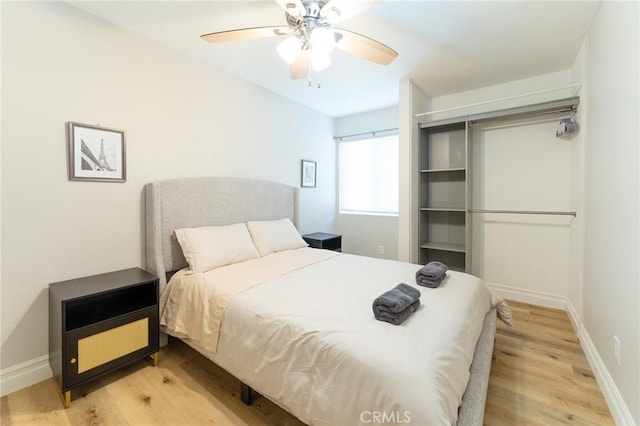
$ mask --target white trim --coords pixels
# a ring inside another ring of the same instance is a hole
[[[535,305],[565,310],[566,308],[566,297],[561,295],[552,294],[530,290],[523,289],[486,282],[491,289],[506,299],[527,303]]]
[[[49,355],[44,355],[35,359],[10,367],[6,368],[0,371],[0,396],[4,396],[8,394],[35,384],[47,379],[53,376],[52,372],[49,365]]]
[[[584,327],[580,327],[581,332],[579,337],[583,350],[610,410],[616,425],[623,426],[631,426],[636,425],[629,410],[617,388],[614,382],[588,333]]]
[[[566,304],[566,311],[573,327],[575,333],[579,340],[581,340],[581,334],[583,333],[583,329],[582,324],[574,307],[571,301],[567,297]]]

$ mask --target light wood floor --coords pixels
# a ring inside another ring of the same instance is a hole
[[[72,391],[72,407],[65,410],[55,381],[51,379],[1,398],[1,425],[265,425],[302,425],[299,421],[258,394],[253,405],[247,408],[239,399],[239,382],[179,341],[173,339],[169,346],[161,350],[159,366],[155,368],[143,360]],[[486,406],[485,425],[613,425],[613,421],[567,317],[563,311],[510,302],[516,323],[512,331],[499,322]]]
[[[546,308],[510,301],[509,305],[515,320],[514,328],[509,330],[502,322],[498,321],[495,345],[485,412],[485,425],[498,425],[614,425],[613,420],[566,313],[560,310]]]

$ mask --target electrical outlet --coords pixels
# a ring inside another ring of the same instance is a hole
[[[378,254],[379,254],[383,255],[384,253],[384,249],[385,251],[384,245],[378,245]]]
[[[619,338],[615,335],[614,336],[614,356],[616,360],[617,365],[620,366],[621,362],[620,361],[620,342]]]

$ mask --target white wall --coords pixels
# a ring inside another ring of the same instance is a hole
[[[342,248],[343,252],[361,255],[391,259],[398,259],[398,216],[350,214],[337,214],[336,221],[336,229],[342,236]],[[374,131],[398,128],[398,107],[393,107],[354,115],[346,116],[335,119],[335,136],[341,136],[352,135]],[[384,253],[379,253],[378,248],[381,244],[384,248]]]
[[[475,127],[471,128],[472,161],[472,208],[477,209],[490,209],[570,212],[570,191],[571,141],[555,137],[560,116],[542,118],[537,117]],[[560,308],[565,308],[569,273],[569,235],[575,219],[571,216],[547,216],[512,214],[471,214],[472,226],[471,273],[482,278],[497,291],[511,299]]]
[[[615,405],[613,410],[618,424],[630,424],[632,415],[634,424],[640,424],[640,263],[639,151],[640,131],[638,126],[640,85],[639,52],[639,2],[602,2],[588,35],[586,56],[588,105],[585,175],[586,179],[585,205],[584,310],[584,327],[607,371],[616,387],[609,396],[619,391],[628,409]],[[613,335],[617,335],[621,343],[620,366],[613,355]]]
[[[300,231],[333,230],[335,213],[335,156],[332,119],[228,75],[209,66],[80,11],[64,3],[2,2],[2,293],[1,312],[2,326],[1,371],[38,360],[44,369],[48,347],[48,283],[145,264],[143,239],[144,235],[143,185],[150,181],[187,176],[219,175],[263,178],[299,186],[301,158],[318,161],[317,188],[300,190]],[[67,178],[65,124],[68,120],[126,130],[127,142],[127,183],[70,182]],[[3,394],[9,389],[3,375]]]

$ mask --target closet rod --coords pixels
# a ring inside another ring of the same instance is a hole
[[[545,116],[550,116],[559,114],[564,113],[574,113],[577,111],[577,107],[575,105],[554,109],[540,112],[532,112],[528,113],[518,114],[502,119],[486,119],[470,120],[468,123],[470,127],[488,124],[491,125],[512,122],[513,120],[522,119]]]
[[[543,215],[564,215],[576,217],[576,212],[574,211],[569,212],[559,211],[539,211],[517,210],[496,210],[474,209],[468,209],[467,212],[470,213],[493,213],[516,214],[520,214]]]

